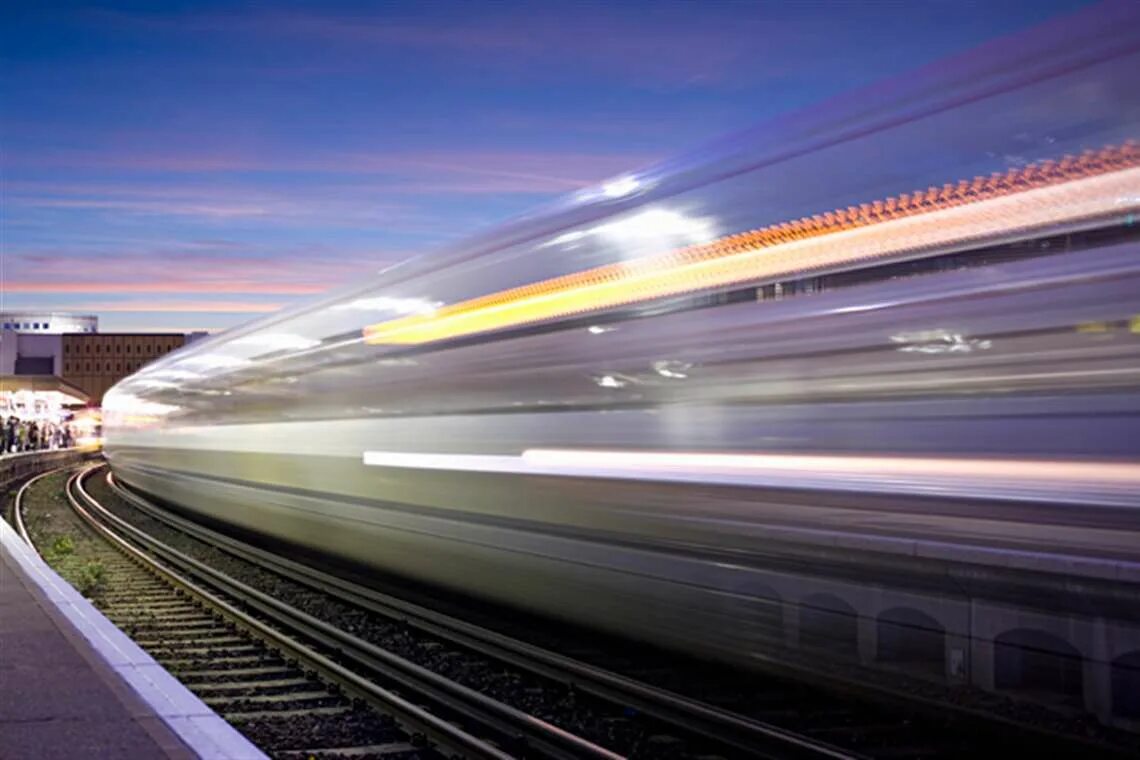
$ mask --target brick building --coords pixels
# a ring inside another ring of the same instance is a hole
[[[187,337],[180,333],[75,333],[62,335],[61,376],[65,381],[79,388],[91,397],[93,403],[100,404],[104,393],[119,380],[137,371],[144,365],[184,345]]]

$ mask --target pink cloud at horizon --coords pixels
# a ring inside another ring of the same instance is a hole
[[[278,283],[260,283],[241,281],[212,283],[208,282],[137,282],[133,283],[111,282],[36,282],[6,281],[2,290],[11,293],[114,294],[181,293],[252,293],[272,295],[309,295],[322,293],[336,285],[315,285]]]
[[[199,250],[150,250],[86,255],[53,251],[28,251],[9,253],[2,290],[6,293],[75,294],[145,294],[149,293],[303,295],[317,294],[364,276],[372,276],[383,267],[407,257],[405,252],[383,251],[372,253],[357,251],[338,255],[335,251],[298,249],[260,254],[235,254],[224,249],[215,252]]]
[[[96,313],[105,312],[178,313],[182,312],[197,313],[271,313],[284,307],[286,303],[267,303],[244,301],[187,300],[189,301],[134,301],[112,302],[82,302],[68,306],[69,311]]]

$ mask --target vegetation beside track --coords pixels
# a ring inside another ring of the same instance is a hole
[[[106,569],[100,558],[106,551],[104,542],[93,534],[71,509],[65,494],[65,484],[71,472],[65,471],[49,475],[32,484],[25,493],[23,515],[26,528],[37,550],[48,564],[62,577],[88,599],[96,600],[106,587]]]

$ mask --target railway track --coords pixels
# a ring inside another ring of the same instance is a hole
[[[969,710],[930,700],[924,704],[919,693],[894,693],[878,687],[837,690],[823,674],[815,679],[733,675],[726,678],[706,664],[686,665],[674,655],[660,656],[597,642],[572,632],[542,639],[530,628],[512,638],[494,630],[502,615],[482,626],[474,625],[471,604],[451,615],[438,612],[438,600],[428,608],[331,575],[187,521],[121,487],[109,476],[91,481],[108,505],[121,504],[121,516],[149,522],[148,530],[167,531],[170,538],[185,541],[187,550],[202,547],[204,555],[241,573],[253,572],[252,562],[273,575],[260,581],[275,594],[292,598],[295,604],[327,611],[327,603],[315,602],[314,596],[336,598],[343,607],[337,615],[389,648],[400,649],[402,636],[416,640],[431,639],[427,652],[445,653],[457,663],[472,663],[476,671],[482,656],[556,684],[572,684],[576,693],[630,708],[640,714],[699,735],[722,737],[727,753],[762,754],[772,750],[773,736],[807,739],[802,751],[831,753],[830,743],[870,757],[957,757],[986,750],[995,743],[1013,743],[1030,753],[1074,752],[1087,753],[1108,749],[1107,743],[1088,741],[1071,731],[1068,735],[1011,724],[975,707]],[[407,656],[438,669],[440,657],[404,646]],[[667,732],[651,738],[664,745],[676,737]],[[384,634],[385,621],[398,623],[398,630]],[[519,706],[541,713],[541,705],[523,702]],[[634,754],[641,746],[619,745],[621,751]],[[544,639],[546,648],[533,644]]]
[[[110,511],[84,485],[97,467],[78,472],[67,481],[67,496],[75,512],[116,554],[106,560],[109,590],[98,600],[105,613],[199,696],[272,755],[280,757],[433,757],[455,755],[478,757],[723,757],[846,758],[859,756],[821,741],[725,711],[386,597],[178,520],[161,524],[139,497],[119,490],[122,499],[135,501],[140,512],[129,522],[122,517],[125,505]],[[404,646],[384,648],[375,643],[376,621],[382,617]],[[184,550],[188,542],[200,543],[200,555],[220,554],[233,564],[224,571]],[[404,656],[410,648],[435,663],[434,670]],[[234,566],[244,563],[247,583],[234,577]],[[271,594],[261,588],[272,575],[277,577]],[[281,584],[293,584],[292,593],[282,593]],[[471,687],[472,681],[483,681],[483,691]]]
[[[277,627],[223,590],[197,581],[154,545],[144,550],[108,525],[84,498],[77,473],[67,481],[67,497],[76,513],[107,545],[100,558],[107,590],[99,594],[98,607],[111,620],[211,707],[276,758],[388,757],[431,758],[460,754],[476,757],[503,758],[511,756],[484,738],[462,730],[406,699],[354,675],[284,627]],[[21,502],[31,481],[19,492],[14,509],[20,532],[28,539]]]
[[[67,482],[71,500],[104,532],[110,524],[120,541],[147,546],[146,553],[159,555],[168,573],[174,565],[240,611],[306,642],[336,667],[389,692],[410,697],[409,702],[499,752],[532,757],[604,757],[939,758],[983,752],[996,741],[1031,752],[1098,749],[1063,737],[1020,732],[1014,727],[966,716],[918,711],[778,679],[755,678],[748,689],[695,677],[683,696],[659,684],[677,685],[677,673],[660,673],[662,662],[618,655],[580,643],[557,647],[557,652],[575,651],[576,659],[351,582],[205,528],[154,505],[105,476],[95,477],[96,466]],[[229,698],[251,697],[242,709],[268,719],[257,705],[289,703],[294,689],[306,689],[312,708],[343,703],[377,717],[381,727],[398,732],[395,752],[475,754],[416,724],[404,714],[394,716],[361,693],[359,683],[343,683],[343,672],[310,666],[294,648],[248,678],[197,667],[184,658],[167,663],[161,646],[156,657],[241,729],[243,719],[228,712]],[[154,635],[177,626],[178,619],[135,629],[113,609],[112,619],[130,632],[144,631],[143,646],[161,643]],[[383,744],[361,744],[313,757],[357,757]],[[234,632],[243,628],[232,623],[216,637],[238,647]],[[281,757],[303,757],[294,750],[266,745]],[[477,717],[463,709],[465,699],[482,705]],[[331,711],[308,719],[318,726],[338,713]],[[425,696],[417,685],[418,678],[430,685]]]

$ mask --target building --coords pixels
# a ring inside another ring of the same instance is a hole
[[[98,332],[98,317],[93,315],[81,315],[62,312],[41,311],[37,312],[10,312],[0,313],[0,329],[13,331],[19,334],[44,334],[85,333],[89,334]]]
[[[61,370],[58,374],[67,382],[89,395],[95,404],[101,404],[103,395],[111,386],[155,359],[183,346],[187,337],[180,333],[76,333],[61,335],[62,343],[60,354]]]
[[[78,390],[95,404],[101,404],[103,393],[113,385],[151,361],[206,334],[154,333],[98,333],[98,316],[49,311],[0,313],[0,376],[24,377],[54,377],[62,379],[69,388]]]

